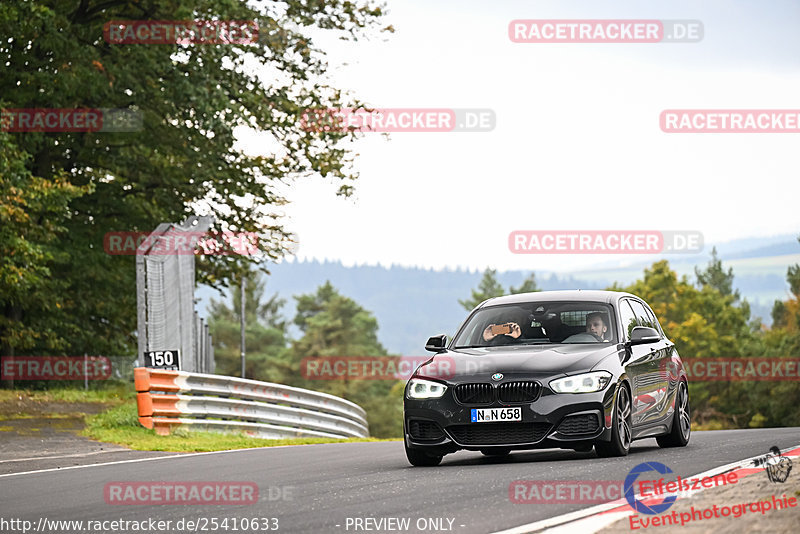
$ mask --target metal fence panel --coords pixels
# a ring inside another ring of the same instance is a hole
[[[181,369],[190,372],[213,372],[215,365],[213,359],[213,349],[205,321],[198,316],[194,308],[195,266],[193,254],[153,252],[164,234],[174,236],[183,232],[201,233],[207,231],[213,221],[211,217],[190,217],[180,225],[165,223],[160,224],[148,239],[150,246],[139,250],[136,257],[137,282],[138,356],[140,365],[144,365],[143,352],[157,350],[180,350]]]

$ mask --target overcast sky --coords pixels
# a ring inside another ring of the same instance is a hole
[[[508,234],[515,230],[601,229],[692,230],[703,232],[707,243],[798,232],[798,145],[800,134],[665,134],[659,128],[659,114],[666,109],[800,109],[800,1],[635,1],[629,2],[563,1],[461,1],[388,0],[389,17],[397,33],[352,45],[322,39],[317,43],[328,51],[334,82],[377,108],[490,108],[496,112],[497,126],[492,132],[411,133],[367,134],[355,144],[361,176],[352,200],[335,198],[335,185],[316,180],[294,184],[288,192],[287,227],[300,236],[299,258],[340,260],[345,263],[510,269],[571,270],[614,259],[624,262],[641,258],[588,255],[515,255],[508,250]],[[512,43],[507,34],[511,19],[694,19],[704,22],[704,40],[698,43],[562,44]],[[252,151],[258,142],[245,136],[242,144]]]

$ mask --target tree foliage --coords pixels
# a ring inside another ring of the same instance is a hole
[[[293,360],[299,365],[304,358],[315,358],[333,356],[341,356],[357,359],[365,357],[386,356],[387,352],[378,340],[378,323],[373,314],[363,308],[351,299],[341,294],[327,281],[315,293],[296,296],[297,310],[293,323],[301,329],[302,337],[292,343],[291,352]],[[358,379],[344,378],[333,380],[304,380],[301,386],[341,396],[358,404],[367,412],[371,435],[378,437],[397,437],[402,435],[402,400],[403,382],[395,380]]]
[[[610,289],[629,291],[641,297],[652,306],[668,336],[674,343],[684,361],[702,358],[748,358],[752,357],[797,358],[800,354],[800,334],[796,325],[797,297],[776,304],[784,321],[775,323],[770,330],[765,329],[751,320],[749,306],[734,288],[734,277],[732,269],[725,270],[714,250],[709,264],[704,269],[696,268],[697,286],[692,285],[685,276],[679,279],[664,259],[644,271],[644,278],[626,287],[615,286]],[[694,420],[705,428],[733,428],[791,426],[800,425],[800,389],[795,382],[770,381],[766,382],[708,382],[690,379],[689,384]],[[791,285],[793,275],[800,267],[792,265],[787,274],[787,282]]]
[[[459,302],[467,311],[471,311],[478,305],[487,299],[505,295],[539,291],[535,278],[535,274],[531,273],[518,288],[511,286],[507,293],[497,279],[497,271],[489,268],[487,268],[484,272],[477,288],[471,291],[471,298],[464,300],[459,300]]]
[[[401,380],[367,380],[344,377],[333,380],[319,380],[306,378],[303,372],[303,359],[336,356],[359,358],[388,355],[377,338],[378,323],[374,315],[349,298],[341,294],[328,282],[319,287],[312,293],[295,296],[297,306],[293,324],[299,328],[300,338],[289,339],[288,324],[281,312],[284,303],[274,295],[268,299],[264,298],[264,284],[255,273],[250,273],[245,284],[246,350],[246,372],[247,378],[284,384],[328,393],[348,399],[366,410],[371,435],[378,437],[398,437],[402,435],[402,395],[404,384]],[[217,373],[235,376],[240,375],[240,289],[234,288],[233,308],[214,300],[211,307],[210,329],[214,338]]]
[[[510,286],[509,290],[509,294],[516,294],[540,291],[535,278],[535,273],[531,272],[529,276],[525,279],[521,285],[517,287]]]
[[[264,302],[265,283],[256,271],[249,271],[246,276],[245,291],[245,338],[246,360],[245,377],[264,381],[284,383],[293,371],[288,352],[287,322],[281,315],[281,308],[286,303],[275,294]],[[231,376],[241,376],[241,285],[233,287],[232,304],[230,308],[223,302],[212,299],[210,310],[209,328],[212,335],[215,351],[216,373]]]
[[[701,270],[699,267],[695,267],[695,273],[699,287],[703,288],[707,286],[715,289],[724,296],[726,296],[734,294],[733,283],[734,276],[732,267],[725,271],[722,266],[722,263],[717,254],[716,247],[713,247],[710,262],[706,268]],[[734,296],[741,297],[737,289]]]
[[[351,154],[340,142],[354,133],[313,131],[302,127],[300,117],[309,108],[360,107],[360,102],[326,82],[327,62],[311,36],[322,28],[345,39],[362,39],[375,32],[383,16],[382,7],[371,0],[244,2],[237,0],[40,0],[13,0],[0,3],[0,60],[3,64],[0,88],[3,108],[122,108],[141,113],[144,127],[137,132],[11,133],[0,136],[1,188],[3,195],[3,287],[0,326],[3,351],[117,353],[132,348],[135,325],[135,281],[132,256],[106,256],[102,238],[107,231],[152,231],[160,222],[180,222],[193,213],[214,215],[218,224],[212,230],[257,232],[261,237],[261,256],[207,256],[199,260],[200,281],[223,287],[245,263],[281,257],[291,242],[277,209],[284,201],[278,188],[292,180],[315,176],[338,183],[340,195],[350,195],[355,178]],[[106,21],[123,20],[254,20],[260,27],[258,44],[108,44],[102,34]],[[246,154],[235,146],[237,129],[259,131],[265,155]],[[18,290],[6,289],[23,257],[27,272]],[[34,287],[42,290],[21,303],[18,294]]]

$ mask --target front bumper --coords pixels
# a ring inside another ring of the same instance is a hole
[[[611,385],[602,391],[594,393],[568,394],[557,394],[544,387],[540,396],[532,402],[520,403],[463,404],[456,400],[453,387],[449,387],[441,399],[415,400],[404,397],[404,438],[407,447],[423,449],[432,454],[441,455],[462,449],[475,450],[498,448],[523,449],[556,448],[580,448],[589,446],[596,441],[610,441],[615,386]],[[498,408],[512,406],[522,406],[522,422],[485,422],[471,423],[471,409],[476,408]]]

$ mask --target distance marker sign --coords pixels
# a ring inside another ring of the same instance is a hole
[[[146,351],[144,353],[144,366],[150,368],[170,370],[180,370],[180,357],[179,350]]]

